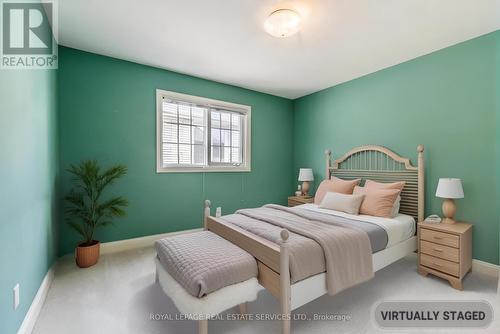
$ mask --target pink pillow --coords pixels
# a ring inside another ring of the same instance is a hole
[[[359,185],[361,179],[349,180],[343,180],[336,177],[332,176],[330,180],[325,180],[321,182],[316,192],[314,202],[315,204],[319,205],[327,192],[335,192],[350,195],[352,194],[355,186]]]
[[[363,201],[361,205],[359,213],[362,214],[374,216],[392,218],[393,208],[396,201],[401,191],[398,189],[375,189],[364,187],[355,186],[353,193],[355,195],[359,195],[364,194],[365,196]]]
[[[366,180],[365,184],[364,186],[369,189],[397,189],[401,191],[404,187],[406,182],[404,181],[397,182],[391,183],[384,183],[378,182],[371,180]]]

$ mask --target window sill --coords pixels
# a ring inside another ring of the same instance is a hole
[[[173,167],[163,168],[157,167],[157,174],[166,173],[223,173],[228,172],[226,173],[243,172],[251,172],[251,168],[247,166],[240,167]]]

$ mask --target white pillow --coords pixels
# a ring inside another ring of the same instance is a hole
[[[399,213],[400,208],[401,196],[399,195],[394,203],[391,213],[391,217],[393,218],[397,216]]]
[[[364,194],[358,195],[350,195],[333,192],[327,192],[323,198],[319,205],[320,208],[329,209],[333,210],[340,211],[351,214],[358,215],[360,207],[365,195]]]

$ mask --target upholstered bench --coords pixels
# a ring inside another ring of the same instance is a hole
[[[172,300],[180,312],[188,319],[198,320],[199,326],[199,333],[207,333],[209,319],[226,310],[240,304],[240,312],[246,312],[246,302],[252,301],[256,299],[259,288],[257,277],[258,270],[256,260],[248,253],[221,237],[209,231],[178,235],[159,240],[154,244],[157,252],[156,265],[156,280],[161,286],[163,290]]]

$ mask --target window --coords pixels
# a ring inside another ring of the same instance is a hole
[[[251,108],[247,106],[161,90],[157,90],[157,172],[189,172],[250,171],[250,118]]]

